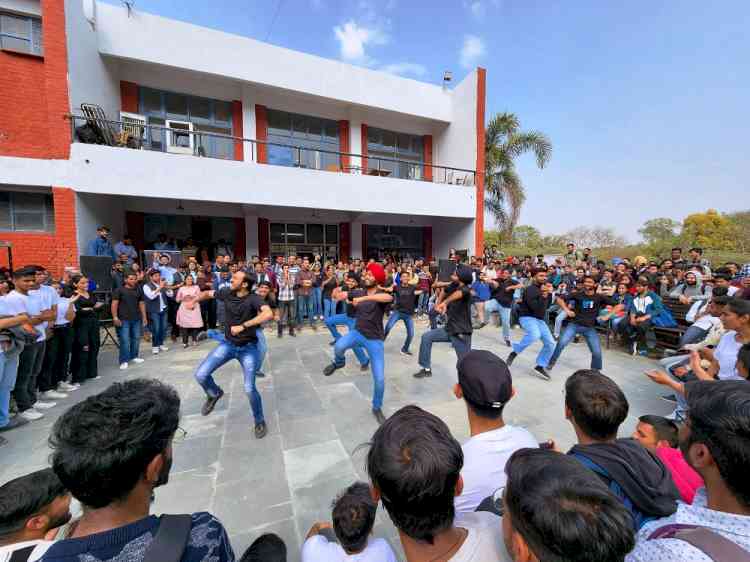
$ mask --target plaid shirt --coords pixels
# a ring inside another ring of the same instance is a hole
[[[739,274],[739,278],[741,278],[750,277],[750,263],[746,263],[742,268]]]
[[[290,272],[289,277],[289,283],[286,284],[282,273],[277,278],[278,291],[277,300],[281,302],[286,302],[294,300],[295,296],[294,287],[296,283],[296,276]]]

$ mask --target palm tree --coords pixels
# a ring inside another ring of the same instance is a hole
[[[520,123],[516,114],[503,112],[495,115],[486,127],[485,138],[485,209],[493,215],[500,231],[510,233],[517,222],[521,208],[525,200],[525,192],[521,179],[516,171],[514,159],[530,150],[534,153],[538,167],[543,169],[551,157],[552,147],[549,138],[539,131],[520,131]]]

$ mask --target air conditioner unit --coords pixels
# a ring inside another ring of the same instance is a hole
[[[193,125],[191,122],[174,121],[167,120],[165,124],[168,130],[166,132],[166,149],[168,153],[183,154],[193,155],[194,151],[194,144]]]
[[[122,124],[123,141],[127,144],[130,139],[134,148],[142,148],[145,137],[145,130],[147,122],[144,115],[126,112],[120,112],[120,120]]]

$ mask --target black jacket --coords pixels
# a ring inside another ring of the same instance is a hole
[[[545,313],[551,302],[551,296],[544,297],[539,286],[532,282],[524,291],[523,297],[518,309],[519,317],[528,316],[534,317],[541,320],[545,319]]]

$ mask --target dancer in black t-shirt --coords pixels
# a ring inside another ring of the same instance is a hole
[[[407,333],[406,339],[401,349],[401,354],[411,356],[412,354],[409,348],[411,342],[414,336],[414,324],[413,317],[415,312],[418,296],[422,294],[422,291],[416,289],[415,284],[412,284],[412,277],[411,273],[407,271],[403,271],[400,276],[400,285],[394,289],[393,293],[396,299],[395,308],[391,314],[386,325],[385,332],[386,339],[390,331],[399,320],[403,321],[405,325]]]

